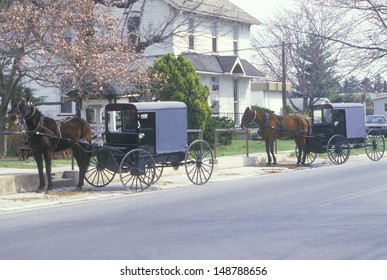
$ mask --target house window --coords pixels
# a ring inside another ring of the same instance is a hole
[[[131,16],[128,20],[128,31],[129,33],[136,32],[137,32],[139,27],[140,21],[140,17],[136,16],[132,17]]]
[[[60,114],[74,114],[73,109],[73,103],[71,100],[67,100],[67,94],[73,87],[72,78],[68,76],[64,76],[61,78],[60,91],[60,98],[61,102],[60,109]]]
[[[218,115],[219,113],[219,78],[218,76],[214,76],[212,77],[211,94],[211,102],[213,109],[213,113],[214,115]]]
[[[71,44],[73,39],[71,38],[73,37],[72,34],[72,30],[69,28],[68,28],[64,30],[62,37],[64,41],[68,44]]]
[[[233,51],[234,55],[238,55],[238,48],[239,32],[238,25],[234,25],[236,26],[233,26]]]
[[[140,22],[140,17],[136,16],[132,17],[130,17],[127,24],[129,37],[129,45],[137,45],[138,41],[138,33]]]
[[[387,112],[387,103],[384,103],[384,112]]]
[[[61,114],[73,114],[73,101],[69,100],[65,101],[64,98],[65,97],[60,98],[62,99],[61,110]]]
[[[234,122],[236,123],[240,123],[239,108],[239,80],[236,79],[235,78],[233,87],[234,86],[233,90],[234,96]]]
[[[193,18],[189,18],[188,21],[188,29],[189,49],[192,50],[194,49],[194,22]]]
[[[217,52],[217,38],[212,38],[212,52]]]
[[[213,21],[215,22],[212,22],[212,52],[216,52],[218,51],[217,49],[217,45],[218,29],[218,25],[217,21]]]

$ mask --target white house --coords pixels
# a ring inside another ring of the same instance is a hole
[[[147,0],[143,7],[143,0],[139,0],[131,8],[129,18],[132,13],[132,21],[135,25],[130,25],[129,32],[138,30],[140,43],[150,31],[156,33],[165,28],[164,34],[175,33],[162,44],[155,44],[145,49],[144,54],[150,63],[165,53],[170,53],[174,55],[183,55],[192,62],[203,83],[210,88],[209,104],[214,106],[214,114],[226,114],[234,119],[237,124],[240,120],[240,113],[244,111],[246,106],[254,105],[253,101],[258,101],[257,97],[252,96],[251,83],[253,79],[263,79],[264,75],[249,62],[251,58],[250,26],[260,24],[258,20],[227,0],[195,0],[191,1],[181,0]],[[143,11],[141,20],[136,18]]]
[[[270,108],[277,113],[281,113],[282,103],[279,104],[281,88],[271,86],[264,80],[264,75],[249,62],[251,58],[250,26],[261,24],[258,20],[227,0],[145,0],[137,0],[131,5],[125,5],[125,1],[113,1],[117,4],[116,15],[121,21],[122,25],[127,31],[127,35],[129,42],[137,39],[139,43],[144,42],[149,34],[159,34],[164,38],[163,43],[154,44],[145,48],[142,52],[150,65],[155,59],[167,53],[175,55],[182,54],[192,62],[203,83],[210,88],[209,104],[214,106],[214,114],[228,114],[236,123],[240,123],[240,115],[247,106],[256,105]],[[50,117],[61,118],[75,113],[75,106],[73,102],[63,104],[59,103],[64,97],[57,89],[40,89],[37,93],[46,97],[47,105],[40,106],[41,110]],[[82,107],[84,118],[86,106],[94,106],[97,110],[97,124],[100,123],[101,110],[108,100],[85,100]],[[128,102],[128,99],[122,99],[117,102]]]
[[[382,95],[372,98],[373,104],[374,114],[377,115],[384,115],[387,119],[387,95]]]

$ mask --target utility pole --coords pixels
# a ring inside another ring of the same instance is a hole
[[[286,96],[286,75],[285,56],[285,43],[283,40],[282,45],[282,109],[283,107],[282,112],[283,116],[285,116],[287,115]]]

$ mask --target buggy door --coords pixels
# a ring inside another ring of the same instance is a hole
[[[121,147],[125,147],[130,150],[138,147],[138,134],[139,130],[137,112],[136,107],[130,104],[110,104],[106,106],[105,113],[105,129],[106,145],[113,146]]]
[[[327,105],[317,105],[313,107],[312,114],[312,134],[317,135],[323,140],[329,139],[334,133],[334,124],[333,109],[330,105],[326,104]]]
[[[345,110],[343,109],[337,109],[333,111],[334,121],[334,134],[339,134],[347,138],[346,123],[346,117]]]

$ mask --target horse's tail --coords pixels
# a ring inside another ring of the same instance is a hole
[[[307,147],[309,143],[310,127],[310,126],[309,122],[307,118],[305,118],[306,123],[307,127],[307,134],[305,136],[305,147]]]
[[[84,128],[83,136],[84,140],[88,142],[90,145],[92,138],[92,129],[90,125],[87,121],[85,121]]]

